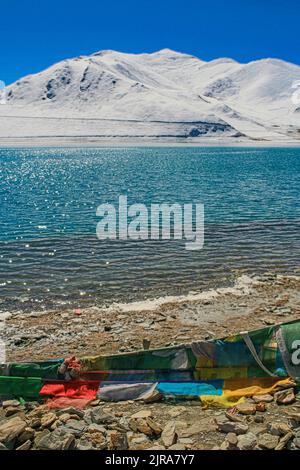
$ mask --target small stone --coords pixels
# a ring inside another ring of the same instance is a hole
[[[234,433],[228,433],[226,437],[226,441],[228,442],[230,446],[234,446],[235,447],[237,445],[238,441],[237,435]]]
[[[176,419],[175,424],[176,431],[179,437],[179,433],[180,433],[187,430],[189,426],[185,421],[177,420]],[[192,424],[191,427],[193,426]]]
[[[87,431],[90,433],[100,432],[101,433],[104,435],[106,434],[106,428],[104,426],[93,423],[88,426]]]
[[[76,436],[80,437],[81,434],[85,431],[87,426],[85,422],[81,420],[80,421],[72,419],[69,419],[63,428],[65,431]]]
[[[185,446],[189,446],[194,444],[195,442],[195,440],[194,439],[182,437],[183,438],[178,439],[178,441],[176,442],[184,444]]]
[[[139,419],[135,420],[130,420],[130,426],[133,431],[138,431],[149,436],[151,436],[153,435],[153,431],[152,429],[148,424],[146,419]]]
[[[89,401],[89,406],[98,406],[100,404],[100,400],[98,399],[96,399],[94,400],[90,402]]]
[[[67,450],[71,449],[75,447],[75,438],[72,434],[67,434],[62,428],[58,428],[51,433],[49,432],[44,434],[39,440],[36,444],[38,449],[43,450]]]
[[[226,433],[226,434],[231,432],[238,435],[246,434],[248,430],[248,426],[247,424],[229,421],[223,422],[225,421],[220,421],[216,420],[216,421],[219,431]]]
[[[92,422],[98,424],[110,424],[114,422],[115,421],[115,417],[112,415],[107,413],[100,407],[94,407],[91,411],[90,415],[91,417]]]
[[[72,414],[69,419],[76,420],[76,421],[80,421],[81,419],[78,415]]]
[[[267,426],[264,424],[257,424],[253,422],[252,424],[251,422],[251,432],[257,436],[260,434],[267,433],[268,431]]]
[[[50,433],[51,432],[47,429],[44,429],[44,430],[36,432],[34,442],[35,447],[37,447],[38,448],[40,440],[44,437],[49,435]]]
[[[256,437],[253,433],[249,432],[248,433],[241,435],[238,436],[238,441],[237,445],[238,449],[243,450],[252,450],[256,445],[257,441]]]
[[[74,449],[76,441],[75,442],[75,437],[72,435],[67,435],[64,439],[61,446],[61,450],[67,450]]]
[[[229,450],[230,446],[228,442],[225,440],[221,443],[220,448],[214,450],[220,450],[225,451]]]
[[[275,448],[275,450],[283,450],[286,446],[288,443],[293,437],[294,436],[292,432],[290,432],[281,438],[278,444]]]
[[[79,450],[91,450],[93,449],[93,445],[92,442],[84,437],[81,437],[76,443],[76,449]]]
[[[68,413],[63,413],[63,414],[59,416],[59,420],[64,423],[66,423],[70,418],[71,420],[71,415]]]
[[[247,415],[252,415],[256,413],[256,408],[255,404],[247,402],[243,402],[236,405],[236,408],[240,414]]]
[[[174,407],[169,410],[168,411],[169,416],[173,418],[175,418],[177,417],[186,411],[186,407],[182,407],[178,406],[179,407]]]
[[[162,432],[161,437],[163,443],[165,447],[169,447],[176,443],[177,439],[176,429],[175,426],[175,422],[173,421],[171,421],[167,423]]]
[[[172,446],[168,447],[168,450],[185,450],[185,446],[181,443],[178,443],[174,444]]]
[[[36,429],[40,427],[41,426],[41,422],[40,418],[34,418],[30,420],[29,424],[31,428]]]
[[[296,423],[296,426],[294,427],[298,427],[300,422],[300,412],[296,412],[292,411],[293,412],[289,412],[288,411],[287,416]]]
[[[269,430],[270,434],[278,436],[283,436],[291,432],[291,428],[285,423],[279,423],[273,422],[275,423],[270,423],[269,428]]]
[[[61,424],[60,420],[56,420],[50,427],[49,429],[52,431],[61,426],[62,422]]]
[[[131,418],[136,419],[143,418],[147,418],[152,416],[152,412],[150,410],[146,410],[145,408],[145,410],[141,410],[135,413],[131,416]]]
[[[133,419],[129,419],[128,424],[131,431],[129,432],[133,431],[134,433],[138,432],[138,425],[137,427],[138,420]]]
[[[190,437],[198,435],[202,433],[213,432],[217,430],[216,422],[210,417],[208,418],[201,418],[196,421],[198,422],[191,424],[193,425],[188,425],[187,423],[180,421],[176,421],[176,431],[179,437]]]
[[[298,449],[300,449],[300,438],[298,437],[296,437],[293,441],[293,445]]]
[[[103,433],[100,432],[90,433],[89,437],[92,442],[96,447],[96,448],[101,450],[106,449],[107,449],[107,444],[106,439]]]
[[[85,413],[81,410],[73,407],[67,407],[62,410],[58,410],[57,413],[58,416],[60,416],[66,413],[67,413],[71,415],[77,415],[80,419],[83,418]]]
[[[225,415],[230,421],[243,423],[243,418],[240,416],[231,411],[227,410],[225,414]]]
[[[16,448],[16,450],[22,450],[20,451],[29,450],[31,447],[32,442],[29,440],[28,440],[23,443],[23,444]]]
[[[147,439],[147,441],[139,443],[132,442],[129,449],[132,450],[140,450],[145,451],[143,450],[148,450],[149,446],[153,445],[149,439]]]
[[[132,447],[133,446],[134,446],[142,444],[149,443],[149,438],[145,435],[140,435],[142,436],[132,438],[130,443]]]
[[[254,418],[254,422],[257,423],[263,423],[264,421],[264,416],[262,415],[256,415]]]
[[[261,403],[258,403],[255,405],[256,409],[256,411],[261,412],[265,412],[266,410],[266,404],[263,402],[259,402]]]
[[[272,318],[270,317],[266,317],[268,318],[264,318],[263,321],[266,325],[274,325],[276,321]]]
[[[260,434],[258,437],[258,446],[263,449],[270,450],[271,450],[275,449],[279,442],[279,437],[268,433],[263,433],[265,434]]]
[[[47,428],[51,426],[57,418],[55,413],[49,412],[51,413],[46,413],[41,419],[41,427],[43,428]]]
[[[158,390],[153,390],[149,392],[144,394],[142,399],[140,400],[145,404],[154,403],[160,401],[162,401],[161,400],[163,396]]]
[[[151,428],[154,434],[158,436],[161,435],[162,431],[162,428],[160,424],[159,424],[151,418],[149,417],[147,418],[146,419],[147,425]]]
[[[126,433],[121,433],[117,431],[114,431],[110,433],[109,440],[109,450],[127,450],[128,448],[128,444],[127,437]]]
[[[265,403],[269,403],[273,401],[273,396],[269,394],[264,394],[260,395],[256,395],[252,396],[253,401],[256,403],[261,403],[261,402]]]
[[[20,405],[19,401],[17,400],[5,400],[7,401],[3,401],[2,404],[3,409],[10,407],[19,407]]]
[[[35,433],[34,429],[33,429],[30,427],[26,427],[22,434],[18,437],[18,441],[20,444],[26,442],[27,440],[31,440],[30,441],[34,439]]]
[[[290,404],[294,402],[295,400],[295,396],[293,387],[288,389],[282,390],[274,393],[274,398],[277,404]]]
[[[2,424],[0,426],[0,442],[5,443],[3,444],[8,443],[12,441],[21,434],[25,429],[27,425],[26,422],[19,417],[15,417],[6,421]]]
[[[12,416],[18,413],[20,413],[20,408],[18,407],[12,406],[8,406],[10,407],[6,407],[4,411],[5,412],[5,416],[8,417]]]

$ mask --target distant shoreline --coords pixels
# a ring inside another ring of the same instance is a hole
[[[110,139],[106,139],[100,138],[96,139],[82,138],[74,136],[74,138],[49,137],[33,138],[32,137],[24,138],[4,138],[0,139],[0,149],[23,148],[103,148],[107,147],[111,148],[136,147],[191,147],[204,147],[249,148],[253,148],[257,147],[262,148],[300,148],[300,141],[276,141],[244,140],[239,141],[227,140],[193,139],[193,141],[185,140],[184,141],[171,139],[169,140],[164,139],[163,141],[158,139],[152,140]]]

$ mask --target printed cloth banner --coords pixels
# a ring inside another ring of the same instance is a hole
[[[0,399],[15,398],[47,400],[50,407],[60,407],[67,403],[81,408],[96,397],[106,401],[131,400],[142,400],[153,396],[157,398],[181,400],[195,398],[200,399],[205,405],[222,406],[232,406],[246,397],[261,393],[273,392],[276,388],[293,384],[292,379],[299,382],[300,372],[300,351],[299,339],[300,335],[300,320],[209,341],[196,341],[191,344],[115,355],[60,359],[41,362],[11,363],[0,365]]]

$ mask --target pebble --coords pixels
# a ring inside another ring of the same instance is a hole
[[[174,444],[169,447],[168,446],[168,450],[185,450],[185,446],[181,443],[178,443]]]
[[[274,399],[272,395],[268,394],[263,394],[261,395],[256,395],[252,396],[253,401],[256,403],[261,403],[261,402],[265,403],[269,403],[273,401]]]
[[[26,441],[18,447],[17,446],[16,450],[20,450],[25,451],[23,450],[28,450],[30,449],[32,444],[31,440],[28,440]]]
[[[300,438],[298,437],[297,437],[293,440],[293,444],[298,448],[300,448]]]
[[[167,423],[162,432],[161,437],[162,442],[165,447],[169,447],[176,443],[177,439],[176,429],[175,426],[175,422],[173,421],[171,421]]]
[[[104,426],[93,423],[89,425],[88,424],[87,430],[90,434],[91,433],[99,432],[105,435],[106,433],[106,428]]]
[[[87,426],[87,425],[84,420],[79,421],[77,420],[71,419],[66,422],[66,423],[62,428],[71,433],[79,436],[86,430]]]
[[[18,416],[12,418],[1,424],[0,425],[0,442],[4,443],[9,443],[12,441],[21,434],[23,433],[27,425],[26,422],[19,417]]]
[[[237,448],[240,450],[252,450],[256,446],[257,440],[256,436],[251,432],[248,432],[248,433],[241,435],[238,436]]]
[[[114,422],[115,418],[110,414],[106,412],[100,407],[93,407],[90,414],[92,422],[98,424],[109,424]]]
[[[46,428],[52,425],[57,419],[57,417],[55,413],[50,412],[50,413],[45,414],[41,419],[41,426],[42,428]]]
[[[278,436],[267,433],[263,433],[265,434],[260,434],[258,437],[258,446],[263,449],[271,450],[275,449],[279,442],[279,438]]]
[[[290,432],[285,435],[285,436],[280,439],[279,443],[275,448],[275,450],[283,450],[289,442],[294,436],[292,432]]]
[[[141,410],[137,412],[132,415],[131,418],[135,419],[151,417],[152,416],[152,412],[149,410]]]
[[[221,432],[228,433],[233,433],[239,435],[246,434],[249,428],[248,424],[243,423],[228,421],[218,421],[217,419],[217,424],[218,428]]]
[[[256,408],[255,404],[247,402],[243,402],[236,405],[236,408],[239,413],[245,415],[252,415],[256,413]]]
[[[290,404],[294,402],[295,400],[295,396],[293,387],[288,389],[282,390],[274,393],[274,398],[277,404]]]
[[[112,431],[114,432],[110,433],[109,440],[109,447],[108,445],[109,450],[127,450],[128,448],[128,444],[127,437],[126,433],[121,433],[116,431]]]
[[[234,447],[236,446],[238,442],[238,438],[236,434],[234,433],[228,433],[226,437],[226,441],[228,442],[230,446],[234,446]]]
[[[17,400],[5,400],[7,401],[3,401],[2,404],[3,409],[10,407],[19,407],[20,405],[19,401]]]
[[[269,426],[269,433],[277,436],[283,436],[291,432],[291,428],[285,423],[278,422],[271,422]]]

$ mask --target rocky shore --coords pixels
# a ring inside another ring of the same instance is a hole
[[[12,400],[2,402],[0,409],[0,449],[16,449],[20,450],[37,449],[76,449],[80,450],[105,449],[159,450],[168,449],[269,450],[300,449],[300,395],[294,386],[289,387],[270,394],[253,397],[229,410],[202,407],[200,401],[186,401],[182,402],[160,401],[150,403],[129,401],[114,403],[105,403],[95,399],[84,411],[71,408],[52,410],[45,404]],[[255,278],[241,276],[233,287],[215,290],[200,294],[191,292],[187,297],[161,299],[151,302],[59,311],[7,314],[3,316],[1,335],[7,345],[7,361],[41,360],[58,357],[131,351],[143,348],[163,346],[216,337],[300,318],[300,277],[267,274]]]
[[[97,306],[81,309],[70,309],[10,313],[5,311],[0,316],[0,337],[6,343],[7,361],[43,360],[74,355],[80,356],[128,352],[150,347],[154,348],[225,336],[244,330],[254,329],[300,318],[300,276],[285,276],[268,273],[263,276],[257,277],[240,276],[232,287],[221,288],[200,293],[190,292],[188,296],[162,298],[149,301],[126,304],[114,304],[105,307]]]

